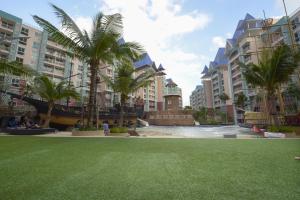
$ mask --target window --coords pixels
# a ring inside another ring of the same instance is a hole
[[[297,17],[293,20],[292,21],[292,29],[294,29],[294,31],[297,27],[298,22],[299,24],[299,18]]]
[[[19,43],[25,45],[27,44],[27,38],[22,37],[20,38],[19,39]]]
[[[21,34],[28,36],[29,29],[22,27],[21,32]]]
[[[5,21],[2,21],[2,27],[10,29],[13,29],[13,24]]]
[[[171,105],[172,103],[172,101],[170,100],[168,100],[168,105]]]
[[[16,57],[16,61],[21,64],[23,64],[23,58]]]
[[[17,79],[13,78],[11,82],[11,85],[15,87],[19,87],[19,79]]]
[[[297,43],[298,42],[300,41],[300,33],[295,32],[297,33],[293,34],[295,35],[295,39]]]
[[[24,55],[25,51],[25,48],[19,47],[18,48],[18,52],[16,52],[20,55]]]
[[[251,60],[251,55],[245,55],[244,58],[244,62],[247,62]]]

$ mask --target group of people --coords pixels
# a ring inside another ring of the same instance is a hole
[[[40,128],[39,124],[34,120],[31,119],[26,116],[22,116],[18,121],[16,117],[12,117],[8,120],[7,127],[10,128]]]

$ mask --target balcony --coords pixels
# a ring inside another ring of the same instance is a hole
[[[3,45],[0,49],[0,52],[4,54],[9,54],[10,50],[10,47],[4,46]]]
[[[241,72],[238,70],[234,70],[232,73],[232,79],[233,79],[239,75],[241,75]]]
[[[177,96],[181,96],[181,89],[177,87],[171,88],[168,87],[164,89],[164,91],[163,95],[166,96],[170,96],[174,95]]]
[[[2,21],[1,28],[6,31],[9,32],[13,32],[14,28],[14,25],[10,23],[8,23],[4,21]]]

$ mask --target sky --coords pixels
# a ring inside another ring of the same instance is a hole
[[[213,60],[219,47],[224,47],[227,38],[232,36],[239,20],[244,18],[247,12],[257,18],[264,18],[263,9],[268,17],[279,17],[284,15],[284,9],[282,4],[282,0],[48,0],[0,0],[1,10],[12,14],[22,18],[24,23],[37,27],[31,15],[37,15],[53,23],[58,25],[57,19],[48,3],[52,3],[64,9],[78,24],[80,28],[90,30],[93,16],[100,11],[106,14],[110,14],[118,12],[123,15],[124,31],[124,37],[126,41],[136,41],[143,45],[156,65],[162,64],[166,70],[167,78],[171,78],[182,88],[183,94],[183,105],[189,105],[189,97],[191,93],[197,85],[201,84],[200,78],[203,67]],[[300,0],[285,0],[289,14],[300,7]]]

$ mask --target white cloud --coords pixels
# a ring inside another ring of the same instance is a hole
[[[226,39],[223,37],[220,36],[216,36],[212,38],[212,43],[215,48],[217,48],[224,47],[226,43]]]
[[[300,7],[300,1],[298,0],[285,0],[286,5],[288,13],[289,14],[290,14],[296,10],[296,9]],[[275,0],[276,2],[276,7],[280,9],[282,9],[283,13],[284,12],[283,1],[281,0]]]
[[[84,17],[80,16],[79,17],[75,17],[74,20],[78,26],[81,30],[85,30],[89,33],[91,32],[92,24],[93,23],[92,18],[88,17]]]
[[[201,67],[209,60],[204,56],[188,52],[178,47],[178,41],[180,41],[180,36],[190,33],[194,31],[204,29],[209,23],[212,20],[210,15],[202,13],[197,10],[187,13],[182,13],[182,6],[183,0],[113,0],[101,0],[101,6],[100,10],[107,14],[110,13],[120,12],[123,16],[124,28],[124,36],[127,41],[137,41],[141,43],[149,53],[151,57],[157,64],[162,63],[165,68],[167,73],[183,90],[183,99],[185,105],[189,104],[189,96],[191,92],[200,81]]]

